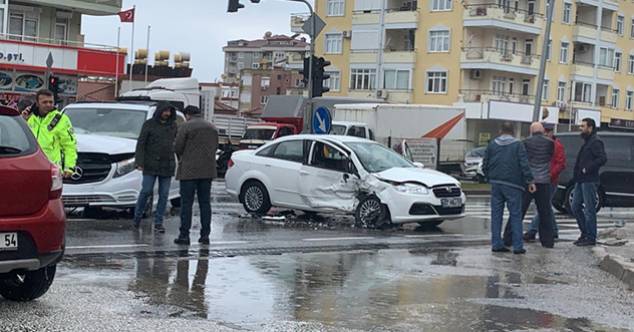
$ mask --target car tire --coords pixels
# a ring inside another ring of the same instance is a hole
[[[418,222],[419,226],[420,226],[424,228],[433,228],[437,227],[443,223],[445,221],[443,220],[433,220],[435,221],[430,221]]]
[[[30,301],[38,298],[46,293],[53,282],[56,271],[56,264],[33,271],[29,271],[22,273],[10,273],[8,277],[0,280],[0,295],[8,300],[22,302]]]
[[[574,215],[572,209],[572,204],[574,185],[569,187],[566,191],[565,200],[564,204],[565,210],[569,215]],[[604,202],[603,197],[601,190],[598,190],[597,193],[598,196],[597,201],[597,205],[596,212],[600,211],[602,207]]]
[[[244,208],[248,213],[257,215],[261,216],[267,214],[271,208],[270,197],[266,188],[261,182],[257,181],[248,181],[242,188],[240,196],[240,200],[243,204]]]
[[[358,205],[355,212],[355,221],[358,226],[369,228],[379,228],[391,224],[388,208],[382,203],[378,197],[371,195],[361,200]]]

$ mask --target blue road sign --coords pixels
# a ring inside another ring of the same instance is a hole
[[[332,125],[332,118],[331,113],[328,108],[324,107],[318,107],[314,112],[312,120],[312,132],[315,134],[327,134],[330,132]]]

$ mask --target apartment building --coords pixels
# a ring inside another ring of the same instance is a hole
[[[229,41],[223,49],[225,53],[225,64],[224,68],[223,81],[230,83],[239,82],[241,70],[246,69],[258,70],[268,68],[278,68],[300,70],[303,68],[303,60],[308,49],[309,45],[304,38],[298,39],[283,35],[274,35],[270,32],[267,32],[262,39],[252,40],[239,40]]]
[[[113,78],[124,73],[125,54],[117,51],[116,47],[101,45],[90,45],[84,42],[84,37],[81,33],[81,15],[115,15],[121,10],[122,0],[61,0],[57,1],[43,0],[25,0],[21,1],[4,0],[0,2],[0,100],[13,100],[34,94],[39,89],[46,86],[45,80],[47,67],[46,61],[50,53],[53,59],[52,73],[60,77],[60,95],[64,103],[72,102],[77,98],[79,80],[84,77]]]
[[[606,127],[627,127],[634,118],[634,2],[618,0],[567,0],[555,1],[552,30],[547,49],[542,49],[545,26],[546,0],[432,0],[426,1],[404,0],[316,0],[316,12],[328,23],[316,41],[316,52],[333,63],[328,69],[331,78],[325,83],[330,87],[330,95],[381,98],[389,102],[455,105],[465,105],[470,135],[478,143],[495,134],[499,121],[507,120],[527,124],[531,119],[536,89],[543,89],[543,109],[548,110],[547,121],[573,124],[585,117],[595,118]],[[547,57],[546,80],[543,86],[537,87],[540,58]]]
[[[291,70],[280,68],[274,68],[272,69],[245,69],[241,71],[240,93],[239,100],[239,111],[243,114],[251,116],[259,116],[263,110],[271,95],[303,95],[305,90],[302,80],[303,76],[296,70]]]

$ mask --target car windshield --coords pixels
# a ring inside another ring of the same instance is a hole
[[[394,168],[411,168],[415,166],[392,150],[385,147],[379,144],[362,142],[349,142],[345,144],[354,152],[364,168],[370,173],[379,173]]]
[[[247,130],[244,135],[243,139],[248,140],[270,140],[272,139],[275,132],[275,129],[267,129],[259,128],[257,129],[253,128],[251,129],[247,129]]]
[[[108,109],[80,108],[70,108],[65,112],[70,118],[76,133],[81,134],[95,134],[133,139],[137,139],[140,133],[147,116],[147,112],[142,110]]]
[[[467,157],[476,158],[483,158],[485,154],[486,148],[487,147],[480,147],[482,148],[477,148],[472,150],[467,153]]]
[[[31,149],[31,143],[28,136],[28,127],[20,125],[18,116],[0,116],[0,156],[17,155]]]
[[[332,135],[345,135],[347,129],[345,125],[332,125],[330,133]]]

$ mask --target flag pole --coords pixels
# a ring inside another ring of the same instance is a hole
[[[114,98],[118,97],[118,90],[119,84],[118,79],[119,81],[118,69],[119,65],[120,49],[120,38],[121,28],[119,25],[117,32],[117,42],[116,55],[115,76],[115,85]]]
[[[134,37],[135,25],[136,17],[133,18],[132,25],[131,46],[130,53],[129,51],[130,56],[130,60],[129,61],[130,65],[129,70],[129,90],[132,90],[132,81],[133,69],[134,57],[133,59],[134,53]],[[133,9],[134,16],[136,16],[135,8],[134,4]]]
[[[149,57],[150,51],[149,53],[150,43],[150,37],[151,25],[148,25],[147,32],[147,45],[146,50],[148,54],[146,58],[145,70],[144,77],[144,82],[147,86],[148,78],[148,71],[149,61]]]

